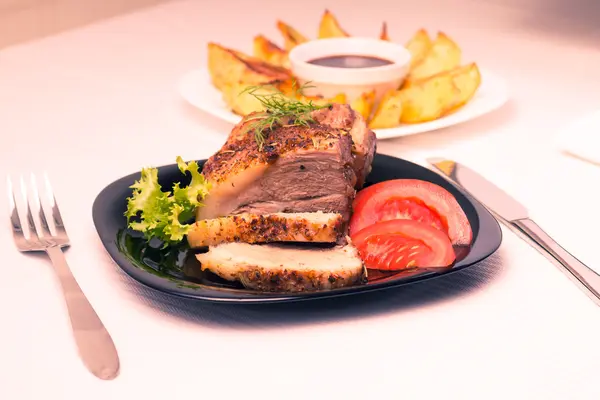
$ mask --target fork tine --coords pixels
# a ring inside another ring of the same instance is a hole
[[[12,226],[13,234],[19,238],[24,237],[24,235],[16,203],[13,184],[9,174],[7,177],[7,186],[9,201],[9,205],[10,221]]]
[[[31,182],[32,196],[31,201],[34,202],[38,217],[41,229],[41,231],[38,236],[49,238],[53,235],[50,232],[48,223],[46,219],[45,214],[40,197],[36,179],[35,175],[31,172],[30,178]]]
[[[46,189],[47,194],[49,199],[52,211],[53,222],[57,231],[66,234],[66,231],[59,209],[50,181],[46,172],[44,172],[44,178]]]
[[[27,219],[30,239],[35,241],[39,241],[39,237],[37,233],[37,229],[34,221],[33,214],[31,210],[31,200],[29,195],[28,197],[27,188],[22,174],[20,177],[20,181],[22,194],[26,204],[27,214]]]

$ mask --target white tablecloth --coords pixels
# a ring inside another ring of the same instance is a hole
[[[0,399],[271,399],[599,399],[600,345],[600,309],[543,256],[506,230],[501,250],[483,263],[452,275],[384,293],[292,305],[254,306],[213,305],[170,297],[144,287],[127,277],[105,254],[92,222],[91,205],[98,192],[108,183],[143,166],[171,163],[178,154],[187,159],[207,157],[219,147],[230,127],[184,104],[175,90],[179,76],[205,63],[205,44],[210,39],[249,51],[253,34],[262,33],[277,38],[273,21],[281,17],[306,33],[314,34],[324,4],[313,0],[296,3],[270,1],[240,2],[195,1],[175,2],[0,51],[0,170],[14,174],[48,170],[73,243],[66,254],[75,276],[115,340],[121,359],[121,374],[115,381],[100,381],[87,372],[76,354],[62,297],[47,258],[20,254],[14,248],[8,227],[0,231],[3,252],[0,285]],[[507,78],[511,92],[511,102],[493,114],[453,128],[379,143],[379,151],[418,161],[427,156],[445,155],[467,163],[522,201],[547,231],[585,262],[600,269],[598,195],[600,169],[560,153],[552,140],[556,132],[576,117],[599,108],[600,100],[600,62],[598,18],[574,20],[570,13],[539,14],[544,8],[502,6],[497,2],[463,1],[375,2],[328,2],[328,6],[352,34],[377,35],[382,19],[387,20],[391,36],[401,42],[420,26],[446,31],[462,45],[465,56]],[[0,207],[6,209],[6,198],[1,196]]]

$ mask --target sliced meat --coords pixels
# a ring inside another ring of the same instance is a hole
[[[209,219],[244,213],[261,214],[307,212],[341,213],[344,221],[348,221],[355,190],[356,178],[352,153],[352,140],[348,133],[327,125],[312,123],[307,126],[285,125],[263,130],[265,144],[260,149],[252,126],[263,114],[255,113],[248,116],[234,128],[224,146],[205,163],[203,170],[204,177],[213,184],[211,190],[198,211],[197,220]]]
[[[349,105],[341,104],[333,104],[331,108],[318,110],[312,113],[313,118],[320,124],[329,126],[335,129],[339,129],[349,133],[353,141],[354,170],[357,177],[356,188],[359,189],[364,185],[366,178],[371,170],[371,166],[376,149],[376,135],[368,126],[361,114],[354,111]]]
[[[240,281],[246,288],[263,291],[278,292],[294,292],[309,291],[338,288],[363,283],[366,276],[365,269],[356,249],[351,245],[328,248],[302,247],[290,245],[269,244],[265,245],[255,245],[243,243],[228,243],[209,248],[209,252],[196,255],[201,264],[202,270],[208,270],[228,281]]]
[[[342,214],[316,212],[314,213],[282,213],[262,215],[250,214],[241,214],[196,222],[187,236],[188,244],[193,248],[216,245],[221,243],[234,242],[254,243],[289,242],[336,243],[345,235]]]
[[[278,212],[280,209],[287,213],[293,210],[303,210],[307,212],[317,212],[321,210],[347,210],[348,195],[345,193],[343,194],[333,194],[316,197],[309,197],[302,199],[296,199],[272,201],[260,201],[247,204],[237,209],[236,212],[241,213],[246,213],[265,214]],[[347,220],[348,211],[343,214],[343,219]]]

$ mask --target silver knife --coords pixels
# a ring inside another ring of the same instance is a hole
[[[428,158],[427,160],[434,168],[466,191],[494,213],[500,217],[502,222],[517,230],[528,238],[546,253],[556,260],[561,266],[585,288],[592,299],[600,306],[600,275],[584,264],[562,247],[528,216],[528,212],[526,208],[512,197],[471,169],[457,162],[441,158]]]

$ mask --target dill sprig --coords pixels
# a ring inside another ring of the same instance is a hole
[[[313,86],[308,86],[308,83],[298,87],[295,80],[292,85],[293,93],[292,97],[287,96],[272,85],[247,86],[240,94],[241,95],[246,93],[256,98],[264,106],[264,111],[251,118],[254,122],[248,125],[246,132],[253,129],[256,141],[260,151],[265,143],[265,130],[271,130],[278,126],[307,126],[314,121],[310,113],[315,110],[325,108],[330,106],[330,104],[318,105],[313,103],[311,99],[305,102],[294,99],[303,96],[303,90]],[[271,90],[266,93],[258,93],[262,89]]]

